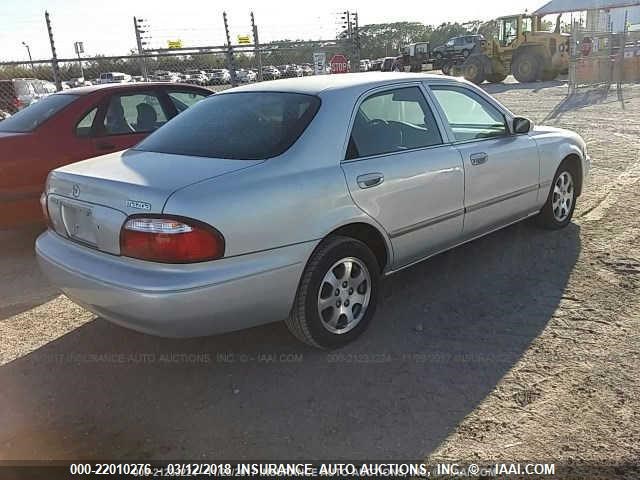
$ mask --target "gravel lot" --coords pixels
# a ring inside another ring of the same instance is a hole
[[[144,458],[273,459],[418,459],[427,456],[456,459],[522,459],[637,463],[640,450],[640,86],[625,86],[623,102],[614,91],[586,90],[566,101],[567,86],[558,82],[492,85],[486,88],[512,110],[544,123],[575,129],[587,140],[593,163],[592,175],[578,204],[573,224],[561,232],[540,231],[528,224],[518,224],[416,266],[385,281],[384,302],[367,334],[353,345],[333,353],[310,350],[296,341],[280,323],[231,334],[190,340],[159,339],[119,328],[82,310],[55,292],[40,275],[31,250],[37,231],[0,233],[0,366],[0,459]]]

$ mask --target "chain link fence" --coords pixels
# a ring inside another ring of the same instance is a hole
[[[572,47],[569,70],[569,85],[570,91],[574,91],[578,88],[586,86],[603,85],[607,87],[614,83],[618,85],[640,81],[640,31],[617,33],[584,30],[580,28],[574,28],[572,35]]]
[[[143,82],[167,82],[196,84],[217,91],[242,84],[291,77],[298,77],[330,73],[330,58],[339,53],[348,58],[348,70],[357,71],[358,63],[352,40],[277,42],[255,45],[209,46],[147,51],[142,55],[105,56],[12,62],[0,62],[0,119],[13,114],[37,100],[58,90],[65,90],[87,85],[110,83]]]

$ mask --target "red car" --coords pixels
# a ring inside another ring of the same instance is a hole
[[[206,89],[192,85],[159,83],[134,83],[89,86],[59,92],[44,98],[0,122],[0,229],[41,221],[42,217],[39,204],[39,198],[49,171],[60,166],[100,155],[132,147],[150,133],[193,104],[214,93]]]

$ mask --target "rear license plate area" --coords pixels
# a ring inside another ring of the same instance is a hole
[[[68,237],[74,240],[94,246],[97,245],[96,225],[94,219],[91,207],[61,202],[61,215]]]

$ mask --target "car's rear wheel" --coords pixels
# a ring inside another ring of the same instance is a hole
[[[354,340],[366,329],[375,311],[377,303],[379,276],[379,266],[375,256],[364,243],[349,237],[335,236],[327,239],[320,244],[312,255],[302,275],[292,310],[286,322],[289,329],[298,339],[312,346],[329,349],[342,346]]]
[[[569,162],[565,160],[560,166],[555,174],[547,200],[537,217],[537,223],[542,227],[553,230],[563,228],[570,223],[575,208],[577,196],[577,185],[578,173],[573,165]]]

